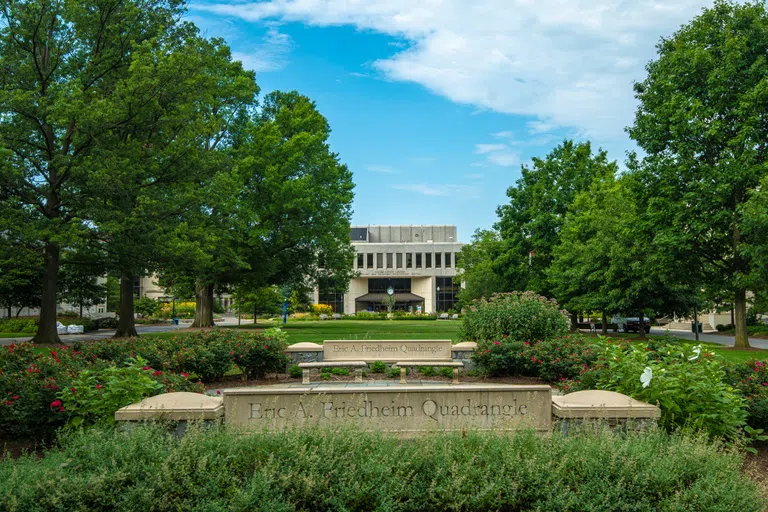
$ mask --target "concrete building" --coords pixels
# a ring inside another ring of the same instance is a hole
[[[456,274],[456,256],[463,244],[459,243],[455,226],[442,225],[424,226],[352,226],[351,239],[356,252],[354,268],[358,276],[351,280],[347,292],[342,294],[320,289],[315,290],[314,303],[332,305],[334,312],[351,314],[362,311],[387,311],[383,301],[391,287],[396,301],[395,310],[430,313],[447,311],[455,307],[457,293],[460,287],[452,281]]]

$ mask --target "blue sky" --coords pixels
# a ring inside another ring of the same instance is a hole
[[[495,208],[506,201],[505,191],[520,176],[520,166],[534,156],[544,156],[565,137],[588,141],[609,151],[609,156],[622,162],[626,151],[635,148],[622,129],[631,123],[635,106],[631,82],[644,78],[643,65],[654,56],[657,38],[671,33],[711,2],[677,0],[672,4],[649,0],[344,0],[275,0],[260,2],[206,2],[192,3],[188,16],[209,36],[223,37],[246,67],[255,70],[263,94],[273,90],[297,90],[313,99],[332,126],[331,147],[354,173],[356,188],[353,224],[456,224],[461,241],[468,241],[475,229],[490,227],[496,220]]]

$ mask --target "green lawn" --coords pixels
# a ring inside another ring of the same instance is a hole
[[[0,333],[0,338],[10,338],[27,337],[31,336],[34,334],[22,333]]]
[[[329,320],[327,321],[317,321],[289,322],[285,325],[278,324],[288,335],[289,343],[308,342],[321,343],[325,340],[344,339],[367,340],[400,339],[450,339],[458,342],[460,322],[451,320],[439,321],[381,321]],[[269,327],[273,325],[261,323],[255,326],[251,325],[239,327],[243,329],[248,329]]]

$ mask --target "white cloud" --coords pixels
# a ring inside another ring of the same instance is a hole
[[[472,173],[470,174],[465,174],[465,178],[472,180],[479,180],[483,178],[484,176],[483,174],[477,173]]]
[[[485,155],[488,162],[494,165],[508,167],[520,163],[520,157],[509,145],[501,143],[496,143],[492,144],[475,144],[475,153],[481,155]]]
[[[550,122],[540,121],[530,121],[527,125],[529,133],[536,135],[548,132],[556,128],[556,125]]]
[[[368,165],[367,170],[371,172],[385,174],[398,174],[401,172],[389,166],[381,165]]]
[[[503,139],[513,139],[515,136],[514,132],[510,131],[501,131],[493,134],[492,133],[493,137]]]
[[[509,147],[505,144],[475,144],[475,154],[486,154],[503,150]]]
[[[669,35],[713,0],[679,0],[664,2],[657,0],[491,0],[371,0],[367,1],[331,0],[272,0],[246,3],[193,5],[193,11],[205,11],[252,21],[300,22],[318,26],[348,25],[389,35],[408,44],[403,50],[393,46],[394,55],[374,62],[374,67],[391,79],[418,83],[437,94],[477,109],[529,116],[543,121],[533,129],[542,129],[545,125],[574,128],[579,133],[602,140],[627,140],[622,128],[632,122],[635,105],[631,83],[644,77],[644,64],[655,55],[655,44],[661,36]]]
[[[457,184],[398,184],[392,185],[392,189],[414,192],[427,196],[438,197],[445,197],[450,196],[464,198],[474,198],[478,196],[478,190],[473,186]]]
[[[232,52],[233,58],[242,62],[244,67],[259,72],[264,72],[277,71],[283,68],[286,64],[288,55],[293,47],[293,43],[290,37],[286,34],[280,33],[276,28],[272,27],[267,31],[260,44],[246,51]]]

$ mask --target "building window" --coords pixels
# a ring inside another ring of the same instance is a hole
[[[377,253],[376,257],[377,263],[377,268],[383,268],[383,262],[384,264],[383,257],[383,253]]]
[[[425,256],[425,268],[432,268],[432,254],[430,253],[426,253]]]
[[[446,252],[445,255],[445,268],[450,268],[452,264],[451,259],[452,253],[448,252]]]
[[[396,256],[396,268],[401,269],[402,267],[402,253],[397,253]]]
[[[416,253],[416,268],[422,268],[422,253]]]
[[[454,283],[452,277],[436,277],[436,307],[438,312],[445,312],[456,308],[457,300],[457,295],[460,289],[460,285]]]
[[[372,278],[368,280],[368,293],[387,293],[387,289],[391,286],[394,290],[395,293],[411,293],[411,278]]]
[[[411,253],[406,253],[406,268],[410,268],[409,269],[413,267],[413,254]]]
[[[344,313],[344,294],[337,291],[336,289],[321,282],[319,285],[319,290],[318,303],[328,305],[332,307],[334,313]]]
[[[358,253],[360,254],[357,254],[357,267],[358,269],[362,269],[364,264],[364,256],[362,253]]]
[[[437,252],[439,253],[435,253],[435,268],[441,268],[441,261],[442,253]]]
[[[386,268],[390,269],[393,268],[393,254],[391,253],[387,253],[386,256]]]
[[[369,269],[373,269],[374,267],[374,263],[373,259],[374,255],[373,253],[367,253],[366,260],[366,268]]]

